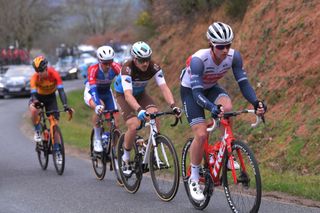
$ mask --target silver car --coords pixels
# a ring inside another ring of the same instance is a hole
[[[10,65],[4,75],[1,76],[0,81],[0,98],[4,98],[6,96],[29,96],[30,94],[30,81],[31,77],[34,73],[34,70],[31,65]]]

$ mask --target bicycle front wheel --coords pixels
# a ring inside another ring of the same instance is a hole
[[[258,211],[260,207],[261,199],[261,179],[259,170],[257,162],[250,148],[244,143],[240,141],[234,141],[232,145],[232,153],[236,161],[240,166],[240,168],[235,170],[237,183],[235,183],[234,178],[231,170],[227,166],[227,153],[226,156],[225,163],[222,176],[222,180],[223,186],[228,203],[233,212],[248,212],[253,213]]]
[[[118,156],[117,149],[118,141],[121,135],[121,134],[120,130],[116,129],[114,129],[112,133],[111,153],[112,168],[113,168],[117,181],[118,184],[122,186],[123,185],[119,172]]]
[[[47,141],[42,140],[41,144],[37,143],[36,146],[36,150],[38,158],[39,163],[42,169],[45,170],[47,169],[49,158],[49,142]]]
[[[98,153],[94,152],[94,129],[92,129],[90,140],[90,148],[92,165],[97,179],[99,180],[103,180],[105,176],[106,172],[106,155],[104,151],[100,153]],[[101,132],[105,131],[102,128]]]
[[[163,135],[158,135],[155,140],[156,140],[156,146],[151,145],[151,149],[149,161],[149,167],[152,180],[154,188],[157,194],[161,200],[166,201],[171,201],[175,196],[177,192],[179,185],[179,166],[178,157],[175,149],[170,139]]]
[[[54,165],[56,170],[57,174],[62,175],[64,171],[65,163],[65,151],[64,147],[63,138],[59,126],[55,125],[53,128],[53,147],[52,152]]]
[[[192,197],[190,193],[190,190],[188,181],[191,175],[191,162],[190,149],[193,139],[194,138],[189,138],[183,148],[182,153],[182,166],[181,164],[183,182],[185,187],[186,192],[190,202],[196,209],[201,210],[205,209],[209,203],[211,197],[211,193],[208,193],[204,190],[211,187],[207,186],[205,185],[212,182],[207,181],[207,178],[212,178],[210,177],[206,177],[203,168],[200,169],[200,179],[199,184],[202,191],[204,191],[205,200],[199,202]]]
[[[124,138],[125,134],[122,134],[119,139],[117,151],[118,157],[119,173],[124,186],[126,190],[130,193],[136,193],[139,189],[142,177],[141,158],[142,157],[138,154],[138,150],[136,145],[135,142],[132,149],[130,152],[130,158],[126,165],[122,158],[122,156],[124,152],[123,143],[124,145]]]

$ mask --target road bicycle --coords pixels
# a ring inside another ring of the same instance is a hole
[[[94,146],[94,128],[91,132],[90,142],[91,140],[90,147],[92,164],[97,180],[103,180],[105,176],[106,172],[106,164],[110,162],[110,171],[114,170],[117,180],[118,184],[122,185],[122,182],[118,172],[119,166],[118,168],[117,151],[117,143],[120,136],[121,132],[115,125],[115,121],[114,114],[118,112],[118,110],[104,110],[98,117],[97,125],[101,128],[101,134],[103,151],[99,153],[96,153],[93,148]],[[105,125],[106,123],[110,126]]]
[[[45,170],[47,169],[49,159],[49,155],[52,153],[54,166],[56,170],[57,174],[62,175],[64,171],[65,165],[65,152],[63,139],[61,131],[58,125],[58,121],[54,118],[54,113],[66,112],[59,110],[45,111],[44,103],[38,102],[34,104],[36,108],[39,109],[39,121],[41,128],[41,139],[42,139],[40,143],[36,143],[36,150],[39,162],[42,169]],[[72,118],[73,110],[67,111],[69,116],[68,118],[69,122]],[[49,128],[47,125],[47,119],[49,122]]]
[[[200,169],[200,178],[199,183],[206,199],[201,202],[194,200],[190,194],[188,180],[191,174],[190,159],[190,148],[193,138],[188,139],[182,151],[182,175],[184,184],[189,200],[195,208],[201,210],[207,207],[215,187],[222,185],[228,204],[233,212],[258,212],[261,201],[261,179],[258,164],[251,149],[243,142],[235,138],[233,134],[231,125],[230,118],[245,113],[255,114],[254,110],[247,110],[226,112],[222,119],[213,120],[208,126],[207,131],[211,132],[221,125],[224,129],[224,133],[222,139],[214,144],[209,144],[209,133],[204,145],[204,152],[202,166]],[[252,127],[256,127],[262,120],[260,117],[256,116],[256,123],[252,124]],[[240,168],[238,169],[235,168],[235,161],[239,164]],[[228,160],[231,167],[231,169],[228,168]]]
[[[150,173],[154,188],[159,198],[164,201],[171,201],[175,196],[179,186],[179,177],[180,175],[178,157],[173,144],[169,138],[159,133],[156,124],[156,118],[165,115],[174,115],[174,112],[159,112],[147,114],[150,119],[149,121],[143,121],[137,131],[147,126],[150,126],[149,138],[144,141],[141,136],[137,136],[130,154],[129,166],[132,171],[130,175],[123,173],[123,169],[124,163],[122,159],[123,152],[124,134],[121,135],[118,146],[118,164],[122,166],[119,170],[120,175],[125,188],[130,193],[134,193],[138,191],[142,179],[143,173],[150,172]],[[176,126],[180,119],[176,117],[175,123],[170,126]]]

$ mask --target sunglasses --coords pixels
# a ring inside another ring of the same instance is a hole
[[[231,42],[230,44],[222,45],[212,45],[219,50],[222,50],[226,48],[227,49],[229,49],[231,46]]]
[[[106,65],[111,65],[113,62],[113,60],[107,60],[105,61],[100,61],[101,64]]]
[[[148,62],[150,62],[151,58],[150,57],[148,58],[136,58],[138,62],[138,63],[142,64]]]

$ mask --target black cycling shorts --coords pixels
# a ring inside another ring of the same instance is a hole
[[[36,96],[37,100],[43,103],[46,111],[58,111],[58,107],[55,93],[51,93],[53,94],[46,95],[42,95],[36,94]],[[59,120],[59,114],[60,113],[57,112],[53,113],[56,120]],[[29,106],[32,102],[32,99],[30,97],[29,104]],[[49,116],[49,114],[46,115]]]
[[[181,86],[180,89],[180,93],[183,106],[185,114],[190,125],[191,126],[196,125],[194,124],[204,123],[205,121],[205,115],[204,108],[198,104],[197,103],[193,96],[191,87],[189,88]],[[204,90],[204,96],[210,101],[215,104],[216,104],[217,99],[222,96],[229,96],[227,92],[217,84],[208,89]]]

